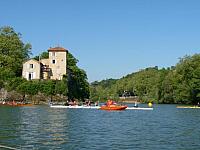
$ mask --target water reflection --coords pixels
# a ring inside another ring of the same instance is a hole
[[[56,109],[54,110],[47,107],[39,107],[31,108],[25,107],[21,109],[22,114],[21,115],[21,120],[20,137],[22,141],[26,141],[26,142],[22,144],[26,146],[24,147],[27,148],[37,148],[37,147],[44,148],[48,145],[51,146],[58,145],[62,145],[62,144],[67,142],[68,138],[68,134],[67,129],[69,125],[68,124],[68,119],[67,115],[69,115],[62,109]]]

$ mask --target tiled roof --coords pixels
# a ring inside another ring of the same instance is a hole
[[[67,49],[61,47],[57,47],[51,48],[51,47],[47,50],[50,51],[65,51],[66,53]]]

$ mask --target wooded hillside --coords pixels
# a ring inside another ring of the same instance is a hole
[[[90,86],[91,98],[96,100],[101,99],[107,100],[105,99],[111,98],[118,99],[121,94],[122,96],[125,90],[127,94],[128,93],[133,93],[130,95],[136,95],[140,101],[145,102],[149,102],[149,101],[157,103],[176,103],[193,104],[197,104],[200,100],[200,54],[196,54],[192,56],[186,56],[180,59],[180,61],[174,66],[166,68],[158,69],[158,67],[152,67],[141,70],[128,75],[122,78],[117,80],[113,79],[104,80],[99,82],[95,81]]]

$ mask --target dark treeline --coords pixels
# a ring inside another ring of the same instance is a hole
[[[130,95],[137,96],[140,101],[145,102],[149,102],[149,101],[157,103],[172,103],[193,104],[197,104],[200,100],[200,54],[196,54],[192,56],[186,56],[179,61],[174,67],[158,69],[158,67],[153,67],[144,69],[140,71],[127,75],[127,76],[117,80],[113,79],[104,80],[100,82],[94,81],[96,82],[91,83],[90,90],[91,94],[91,98],[96,99],[96,100],[101,99],[116,98],[116,99],[126,91],[126,93],[131,93]]]
[[[28,99],[33,101],[41,99],[54,99],[57,97],[60,99],[70,100],[74,99],[83,100],[86,98],[89,98],[89,84],[87,81],[87,76],[85,71],[76,66],[78,61],[71,53],[67,53],[67,71],[68,73],[64,76],[62,81],[54,80],[36,80],[28,81],[22,78],[22,66],[23,62],[29,59],[31,54],[31,44],[24,44],[21,39],[21,33],[16,33],[12,27],[2,27],[0,30],[0,85],[1,95],[0,99],[5,99],[5,95],[8,91],[6,98],[12,100],[16,100],[18,99],[23,100]],[[42,58],[48,58],[48,52],[43,52],[40,56]],[[39,59],[39,56],[36,56],[34,59]]]

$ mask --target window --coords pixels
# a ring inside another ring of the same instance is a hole
[[[30,63],[29,68],[33,68],[33,64],[31,64]]]
[[[29,72],[28,76],[28,80],[32,80],[33,78],[33,72]]]
[[[52,64],[55,64],[57,62],[54,60],[52,60]]]
[[[55,56],[55,52],[52,52],[52,56]]]

